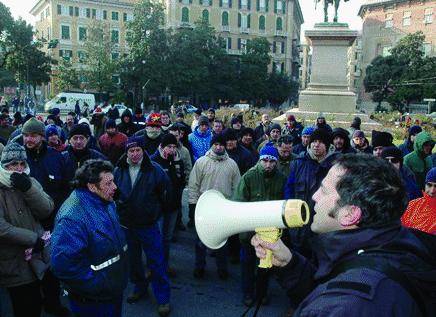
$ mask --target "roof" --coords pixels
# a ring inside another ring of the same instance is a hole
[[[366,9],[370,7],[374,7],[384,5],[389,5],[398,3],[403,2],[409,1],[410,2],[412,0],[363,0],[363,3],[359,10],[358,14],[361,18],[364,13]]]

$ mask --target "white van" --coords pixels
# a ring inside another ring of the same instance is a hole
[[[77,93],[69,93],[61,92],[55,97],[51,100],[46,103],[44,109],[47,112],[54,108],[59,108],[61,112],[65,112],[74,111],[75,107],[76,101],[79,101],[80,108],[83,109],[84,102],[86,102],[91,110],[94,108],[95,102],[95,97],[93,94]]]

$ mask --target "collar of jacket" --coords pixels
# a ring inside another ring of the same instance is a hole
[[[153,167],[150,159],[146,152],[144,150],[144,153],[141,165],[141,170],[145,170]],[[127,162],[127,155],[125,152],[120,158],[118,161],[117,166],[118,167],[123,169],[127,169],[129,168],[129,164]]]
[[[86,157],[90,156],[89,141],[85,148],[81,151],[77,151],[73,149],[74,148],[70,145],[68,145],[67,152],[77,160],[79,161],[85,157]]]
[[[331,156],[336,153],[335,151],[335,147],[332,145],[330,145],[330,146],[327,153],[325,157],[320,160],[315,156],[310,146],[308,146],[307,151],[308,156],[313,160],[316,161],[321,164],[321,163],[325,161]]]
[[[211,149],[207,151],[205,155],[215,161],[223,161],[228,159],[229,157],[226,151],[223,155],[218,155],[211,150],[213,149]]]
[[[279,165],[279,161],[277,161],[277,163],[273,170],[269,173],[266,173],[265,170],[260,162],[261,161],[258,161],[255,166],[256,169],[260,175],[265,178],[271,178],[275,176],[278,170],[277,165],[278,163]]]
[[[37,159],[42,157],[46,154],[48,145],[47,146],[47,142],[43,140],[39,148],[35,150],[31,150],[26,147],[26,152],[29,157],[33,159]]]
[[[197,126],[194,130],[193,134],[194,133],[197,137],[204,138],[206,138],[210,136],[211,134],[211,130],[209,127],[208,130],[205,132],[200,132],[199,130],[199,126]]]
[[[377,248],[388,242],[392,241],[403,229],[399,220],[387,225],[378,227],[336,231],[320,234],[314,237],[311,241],[314,252],[318,261],[318,268],[315,274],[315,280],[328,275],[337,263],[357,255],[358,253],[370,248]]]
[[[89,207],[89,203],[94,204],[103,208],[105,208],[109,205],[115,203],[104,200],[96,194],[84,188],[78,188],[80,189],[76,189],[77,194],[84,199],[88,201],[89,202],[84,205]]]

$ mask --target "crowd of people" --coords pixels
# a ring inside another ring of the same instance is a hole
[[[134,286],[126,301],[133,304],[145,297],[150,283],[157,303],[157,311],[160,316],[170,315],[170,278],[177,275],[170,251],[177,232],[195,228],[195,208],[200,195],[210,189],[218,190],[228,199],[244,202],[287,199],[302,199],[310,206],[309,226],[287,230],[277,244],[266,244],[251,232],[230,237],[227,244],[214,252],[218,277],[225,281],[229,276],[228,263],[241,264],[241,299],[245,305],[252,306],[258,297],[255,286],[257,257],[263,257],[266,249],[274,250],[274,265],[283,267],[282,282],[290,295],[291,307],[301,314],[311,310],[316,317],[331,309],[327,300],[338,293],[372,301],[374,290],[363,288],[360,275],[352,274],[340,285],[328,284],[314,294],[316,263],[321,267],[331,265],[331,260],[341,259],[346,251],[335,253],[334,247],[342,246],[355,239],[340,232],[346,229],[362,229],[359,239],[347,246],[348,251],[366,248],[366,244],[377,235],[375,246],[389,241],[394,233],[401,232],[402,240],[414,239],[399,225],[415,228],[430,235],[436,235],[436,156],[432,152],[435,142],[420,126],[410,126],[405,143],[396,148],[391,133],[372,130],[370,143],[361,127],[361,120],[356,116],[348,129],[331,127],[321,114],[313,125],[304,126],[292,115],[287,115],[285,124],[273,123],[266,113],[261,115],[260,122],[256,127],[245,126],[242,114],[232,117],[228,127],[217,117],[214,109],[195,112],[192,124],[188,124],[183,113],[177,113],[173,119],[168,112],[152,113],[145,117],[139,108],[133,115],[128,109],[121,114],[112,106],[106,114],[97,107],[90,119],[78,112],[68,112],[63,123],[59,109],[55,109],[46,117],[16,114],[11,117],[7,108],[3,109],[0,118],[0,287],[7,288],[15,317],[37,317],[43,310],[57,316],[120,316],[124,293],[129,279]],[[195,254],[193,279],[206,279],[207,247],[197,238],[194,246]],[[182,218],[182,197],[185,190],[189,198],[189,220],[185,225]],[[388,292],[408,298],[405,290],[388,284]],[[60,301],[61,288],[68,294],[70,308],[64,307]],[[376,288],[382,277],[370,275],[370,287]],[[367,311],[373,312],[384,301],[377,297],[377,304]],[[304,286],[295,287],[295,282],[308,278]],[[318,237],[326,233],[332,233],[323,243]],[[146,270],[142,262],[142,252],[147,256]],[[324,292],[330,295],[314,303]],[[271,299],[266,295],[262,300],[266,304]],[[399,268],[404,259],[396,258]],[[419,258],[425,269],[428,262]],[[424,248],[415,240],[413,246]],[[324,215],[325,206],[332,208]],[[341,308],[335,303],[332,310]]]

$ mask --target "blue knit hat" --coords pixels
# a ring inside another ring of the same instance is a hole
[[[131,148],[135,147],[139,147],[144,148],[144,137],[134,136],[129,138],[128,139],[125,146],[126,151]]]
[[[421,132],[422,132],[422,128],[419,126],[415,125],[410,127],[408,133],[409,131],[409,136],[411,135],[415,135]]]
[[[305,127],[302,132],[302,135],[310,135],[308,136],[312,135],[312,134],[314,131],[315,130],[314,127],[310,126],[306,127]]]
[[[427,183],[429,182],[436,183],[436,167],[434,167],[427,173],[425,181]]]
[[[47,125],[45,129],[45,134],[47,140],[51,135],[56,135],[60,136],[60,132],[55,124],[49,124],[51,125]]]
[[[271,144],[273,143],[268,143],[261,149],[259,159],[262,160],[266,159],[267,160],[272,160],[277,161],[279,157],[279,155],[278,150]]]

